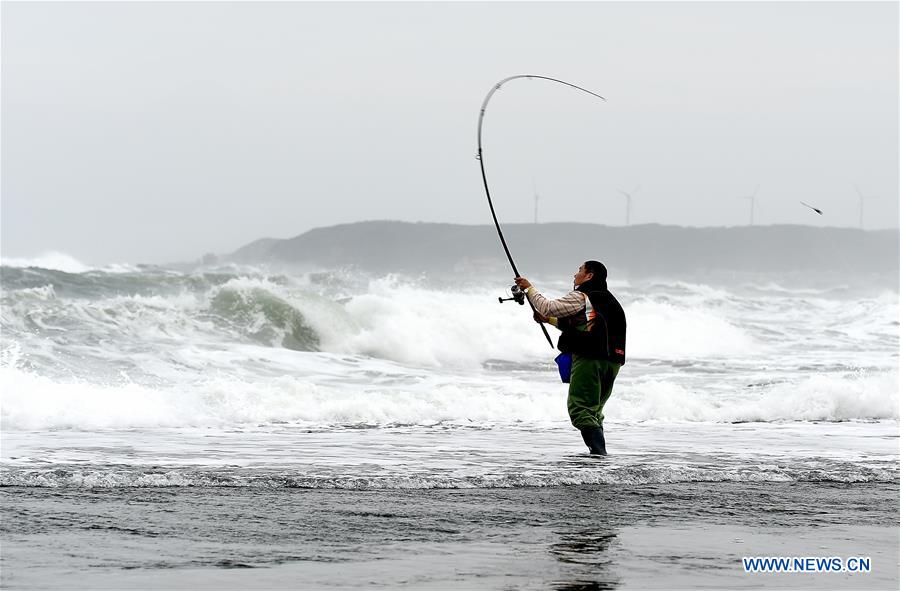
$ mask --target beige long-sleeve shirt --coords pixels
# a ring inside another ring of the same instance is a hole
[[[574,290],[559,299],[551,300],[539,293],[534,286],[530,286],[525,293],[537,312],[548,317],[551,324],[557,326],[557,319],[574,315],[585,310],[585,294],[579,291]]]

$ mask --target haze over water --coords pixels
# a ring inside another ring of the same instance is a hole
[[[5,257],[34,258],[52,249],[89,263],[191,261],[206,252],[228,252],[259,237],[290,237],[316,227],[376,219],[473,224],[489,223],[475,154],[476,127],[481,100],[498,80],[520,73],[557,77],[603,95],[606,103],[554,83],[514,80],[494,96],[484,122],[484,149],[493,196],[503,223],[532,222],[534,193],[539,194],[539,221],[626,224],[625,192],[634,192],[630,222],[731,227],[750,222],[750,195],[755,194],[755,223],[859,227],[859,192],[866,196],[863,227],[877,229],[898,227],[898,5],[891,2],[712,2],[428,3],[400,2],[43,3],[7,2],[2,7],[3,165],[2,251]],[[824,211],[821,217],[800,204],[801,199]]]

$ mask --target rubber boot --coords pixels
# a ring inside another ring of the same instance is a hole
[[[602,426],[597,427],[580,429],[583,440],[592,455],[607,455],[605,444],[605,439]]]

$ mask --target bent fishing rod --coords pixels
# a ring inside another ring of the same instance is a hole
[[[486,176],[484,162],[482,144],[482,132],[484,116],[490,100],[497,90],[509,81],[522,78],[546,80],[564,85],[586,93],[605,101],[605,98],[589,90],[562,80],[538,75],[514,75],[497,82],[486,96],[481,106],[477,131],[477,143],[478,151],[475,159],[479,161],[485,192],[495,227],[508,260],[516,277],[520,276],[505,239],[493,205]],[[518,287],[514,285],[512,289],[512,299],[522,305],[526,299],[524,292],[520,291]],[[541,322],[540,327],[550,346],[554,348],[552,340],[545,326]],[[533,312],[537,312],[529,299],[529,305]],[[499,298],[501,303],[506,300]]]

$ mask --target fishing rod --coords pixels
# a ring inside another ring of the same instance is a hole
[[[589,90],[562,80],[538,75],[514,75],[497,82],[486,96],[481,106],[478,122],[477,137],[477,144],[478,150],[476,158],[479,162],[485,191],[495,227],[508,260],[516,277],[520,276],[505,239],[494,208],[490,193],[485,171],[482,144],[482,132],[484,116],[489,102],[493,95],[506,83],[512,80],[523,78],[545,80],[562,84],[591,95],[605,101],[605,98]],[[513,300],[522,305],[526,299],[524,291],[515,285],[511,288],[512,298],[498,298],[500,302]],[[552,340],[545,326],[541,322],[540,327],[552,349],[554,346]],[[534,313],[536,311],[533,304],[528,300],[529,305]]]

